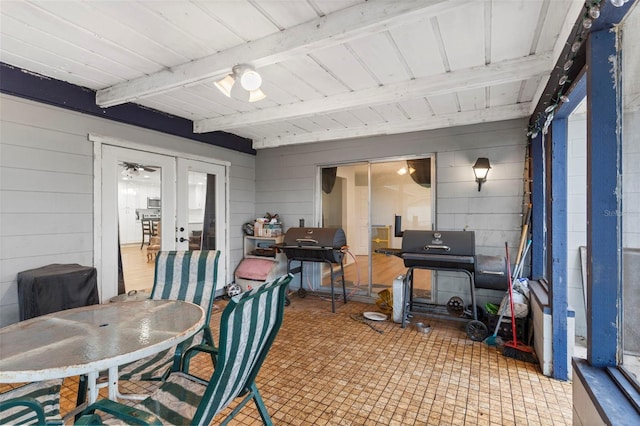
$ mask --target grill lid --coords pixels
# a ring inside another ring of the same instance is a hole
[[[346,245],[346,237],[343,228],[289,228],[284,236],[284,246],[289,246],[315,248],[329,248],[338,250]]]
[[[416,253],[448,256],[475,256],[475,233],[472,231],[442,231],[432,230],[428,231],[420,230],[405,230],[402,242],[402,253]]]

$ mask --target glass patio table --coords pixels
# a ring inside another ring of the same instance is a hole
[[[199,306],[188,302],[172,300],[142,300],[144,301],[110,303],[65,310],[34,318],[0,328],[0,383],[17,383],[38,381],[86,374],[88,378],[89,403],[95,402],[98,396],[97,378],[100,371],[109,370],[109,399],[118,399],[118,366],[143,358],[170,348],[194,335],[204,323],[206,312]]]

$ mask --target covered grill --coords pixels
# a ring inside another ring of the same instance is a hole
[[[471,231],[441,231],[407,230],[402,233],[403,240],[401,249],[381,249],[376,251],[383,253],[395,255],[403,259],[405,266],[409,268],[405,277],[403,300],[402,326],[406,326],[406,318],[414,303],[413,298],[413,268],[423,269],[457,271],[465,273],[469,279],[473,313],[473,320],[467,324],[467,334],[474,340],[483,340],[488,333],[485,325],[478,320],[476,306],[475,289],[479,288],[499,290],[506,290],[508,285],[505,257],[501,256],[492,256],[476,255],[475,248],[475,233]]]
[[[285,253],[287,260],[287,271],[294,274],[300,272],[301,276],[301,282],[299,294],[304,297],[304,290],[302,287],[302,273],[304,262],[322,262],[328,264],[331,272],[331,285],[332,311],[335,312],[334,286],[335,271],[334,273],[333,264],[339,264],[341,268],[339,272],[342,280],[344,303],[347,303],[345,285],[343,261],[346,244],[346,237],[343,228],[316,228],[301,227],[297,228],[289,228],[285,234],[283,243],[275,245],[276,249],[280,250]],[[295,261],[300,262],[299,266],[292,268],[291,263]]]
[[[504,256],[497,256],[475,255],[475,233],[471,231],[426,231],[408,230],[403,233],[402,249],[399,255],[404,261],[406,267],[419,267],[424,269],[465,271],[470,273],[476,288],[500,290],[506,290],[508,285],[505,259]]]

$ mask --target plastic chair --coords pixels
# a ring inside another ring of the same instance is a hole
[[[91,416],[98,410],[108,414],[101,421],[108,421],[112,416],[127,424],[208,424],[237,397],[244,398],[220,424],[226,425],[250,400],[254,401],[265,425],[272,425],[271,419],[255,383],[255,379],[282,324],[286,291],[292,275],[288,274],[232,298],[221,315],[219,349],[206,345],[191,347],[190,352],[204,352],[217,354],[217,365],[208,383],[186,373],[189,363],[184,363],[182,372],[172,373],[164,383],[148,398],[133,407],[105,399],[96,402],[84,410],[78,424],[90,424]]]
[[[63,424],[63,420],[60,414],[60,391],[63,379],[55,379],[44,381],[30,383],[10,390],[0,394],[0,424],[23,425],[29,424],[48,425],[59,425]]]
[[[209,325],[217,278],[217,268],[220,252],[215,250],[203,251],[159,251],[156,257],[154,285],[149,299],[180,300],[195,303],[202,307],[206,312],[205,322],[201,330],[192,337],[175,347],[146,358],[119,367],[119,379],[133,381],[137,380],[156,381],[165,379],[171,371],[180,371],[182,356],[185,349],[193,345],[203,344],[214,346],[214,341]],[[78,391],[77,404],[82,404],[86,401],[87,382],[81,377]],[[215,358],[212,354],[212,361],[215,367]],[[120,399],[128,396],[119,394]],[[133,395],[133,399],[141,399]]]

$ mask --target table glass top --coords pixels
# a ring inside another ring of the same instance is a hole
[[[163,300],[146,300],[95,305],[62,311],[20,322],[0,329],[0,382],[15,382],[20,375],[40,378],[67,377],[72,373],[94,371],[142,358],[173,346],[194,333],[203,325],[204,313],[202,307],[186,302]]]

